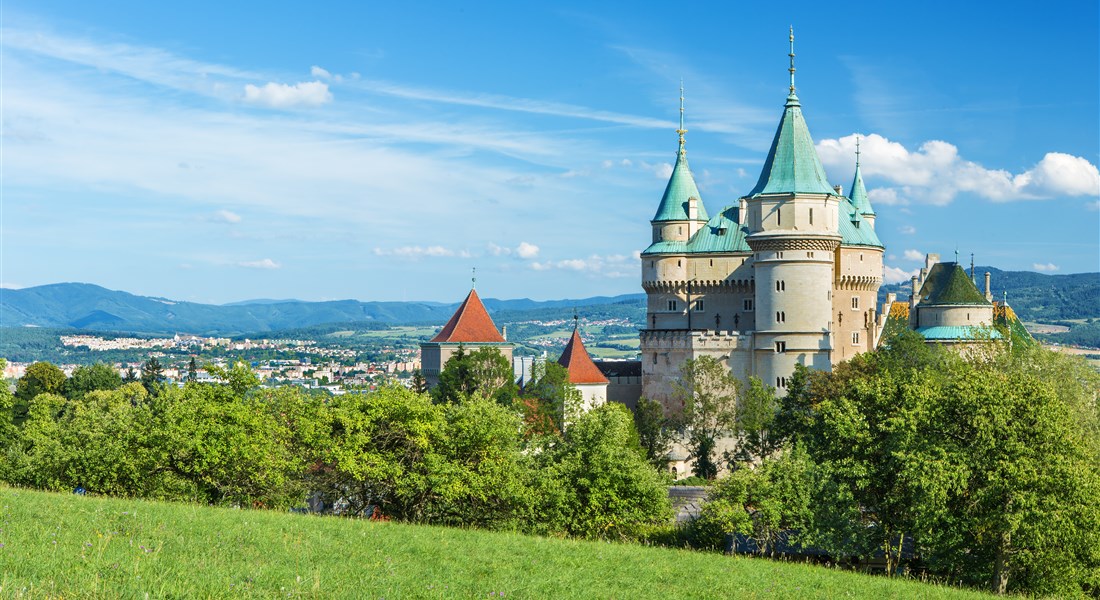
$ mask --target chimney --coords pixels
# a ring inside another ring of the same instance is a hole
[[[909,301],[909,322],[911,328],[916,328],[917,324],[917,312],[916,308],[918,299],[919,287],[918,278],[914,275],[911,279],[911,293]]]
[[[687,215],[689,220],[694,220],[698,219],[698,199],[692,195],[688,200]]]
[[[843,196],[843,189],[841,185],[834,185],[834,189],[837,195]]]
[[[930,253],[926,255],[925,272],[931,269],[934,264],[940,262],[940,254],[934,254]]]
[[[505,325],[503,326],[502,327],[502,336],[506,342],[507,340],[507,326]]]
[[[987,270],[984,277],[984,293],[986,300],[991,302],[993,297],[991,291],[991,274]]]

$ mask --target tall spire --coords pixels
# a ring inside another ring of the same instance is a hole
[[[794,61],[795,57],[794,48],[794,44],[793,25],[791,25],[789,31],[790,53],[789,51],[790,65],[789,70],[790,78],[789,98],[795,99],[797,100],[795,92],[795,70],[796,72]]]
[[[856,136],[856,149],[855,153],[856,157],[856,168],[858,169],[860,165],[860,138],[858,134]]]
[[[838,195],[835,189],[830,185],[817,153],[801,110],[799,99],[795,96],[793,32],[793,26],[790,30],[790,93],[784,106],[784,112],[778,127],[758,182],[747,196],[752,197],[762,194],[812,193],[833,196]]]
[[[679,154],[681,155],[685,154],[685,140],[684,135],[687,131],[684,126],[684,93],[683,82],[681,78],[680,87],[680,98],[679,96],[680,103],[679,128],[676,130],[679,137]]]

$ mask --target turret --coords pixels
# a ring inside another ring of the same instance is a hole
[[[870,203],[867,194],[861,174],[860,165],[860,150],[859,139],[857,136],[856,145],[856,161],[855,172],[851,189],[850,200],[856,210],[873,229],[876,216]]]
[[[683,89],[681,86],[680,109],[679,146],[673,170],[656,213],[651,221],[653,232],[652,242],[685,242],[708,221],[708,216],[687,161],[684,135],[687,131],[684,127]]]

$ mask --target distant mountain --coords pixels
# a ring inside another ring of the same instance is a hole
[[[1100,317],[1100,273],[1089,273],[1054,275],[1025,271],[1004,271],[990,266],[976,266],[974,272],[979,290],[984,291],[984,273],[991,272],[991,290],[995,300],[1001,300],[1007,291],[1008,303],[1021,318],[1027,321],[1052,321],[1093,318]],[[910,281],[897,284],[885,285],[880,288],[880,299],[884,299],[887,293],[898,293],[898,300],[907,300],[910,294],[911,286]]]
[[[60,283],[16,290],[5,289],[0,296],[0,327],[31,326],[117,332],[152,333],[183,333],[224,336],[298,328],[328,323],[376,321],[395,324],[410,323],[445,323],[459,303],[413,302],[365,302],[346,300],[321,302],[289,301],[251,301],[226,305],[211,305],[135,295],[84,283]],[[641,293],[623,296],[551,301],[483,299],[490,312],[515,311],[615,303],[644,297]]]

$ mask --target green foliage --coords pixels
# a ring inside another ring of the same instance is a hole
[[[784,440],[774,427],[775,420],[779,409],[779,403],[775,395],[775,388],[766,385],[758,378],[753,376],[749,378],[749,385],[739,400],[736,416],[736,429],[738,436],[738,448],[735,454],[729,457],[727,462],[734,466],[738,464],[759,462],[771,455],[781,448]]]
[[[693,463],[693,472],[700,477],[713,480],[717,475],[716,444],[718,439],[735,431],[737,424],[737,406],[740,393],[740,383],[721,362],[711,356],[704,356],[697,359],[687,359],[682,366],[680,378],[674,385],[674,395],[684,406],[684,419],[688,432],[688,445]]]
[[[163,367],[157,358],[154,356],[147,359],[142,366],[141,373],[141,382],[151,394],[155,394],[163,378]]]
[[[1100,565],[1100,437],[1100,412],[1096,404],[1099,377],[1080,361],[1036,348],[991,344],[973,350],[966,356],[937,350],[901,335],[886,349],[863,355],[836,367],[832,373],[804,372],[783,402],[779,423],[806,447],[816,466],[814,543],[834,553],[868,556],[878,548],[886,552],[889,572],[900,558],[900,536],[914,536],[925,561],[935,574],[1001,591],[1067,595],[1096,591]]]
[[[564,437],[532,452],[536,519],[542,522],[539,529],[562,532],[579,537],[614,539],[638,538],[650,528],[667,522],[671,515],[665,480],[647,462],[638,442],[629,410],[620,404],[608,403],[583,414],[566,431]]]
[[[532,382],[526,386],[522,392],[522,396],[525,401],[527,420],[530,433],[550,433],[562,431],[567,423],[575,419],[579,411],[582,398],[580,391],[570,382],[568,370],[557,362],[544,361],[535,363]],[[545,422],[545,418],[550,418],[550,427]]]
[[[29,406],[34,398],[41,394],[61,394],[64,390],[66,379],[64,372],[56,366],[47,362],[36,362],[27,367],[23,376],[18,380],[15,391],[14,420],[17,425],[27,418]]]
[[[115,368],[105,363],[100,362],[89,366],[79,366],[74,370],[65,387],[65,396],[71,399],[80,398],[92,391],[103,390],[109,391],[122,387],[122,379]]]
[[[510,406],[517,394],[512,365],[499,351],[491,347],[483,347],[468,353],[461,344],[456,352],[447,360],[439,378],[439,383],[432,391],[432,398],[438,403],[455,403],[466,397],[478,396],[493,399],[505,406]]]
[[[812,491],[814,487],[811,463],[802,450],[786,451],[776,457],[765,460],[757,467],[740,469],[721,479],[710,489],[709,500],[702,508],[700,516],[691,525],[693,543],[701,547],[714,548],[721,547],[727,533],[740,534],[755,541],[761,555],[772,555],[775,551],[775,544],[781,532],[794,530],[806,532],[812,521]]]
[[[634,410],[634,420],[640,444],[649,463],[659,470],[664,471],[668,465],[668,456],[674,442],[679,437],[679,431],[682,427],[682,419],[665,415],[664,407],[661,403],[644,398],[640,398]]]

